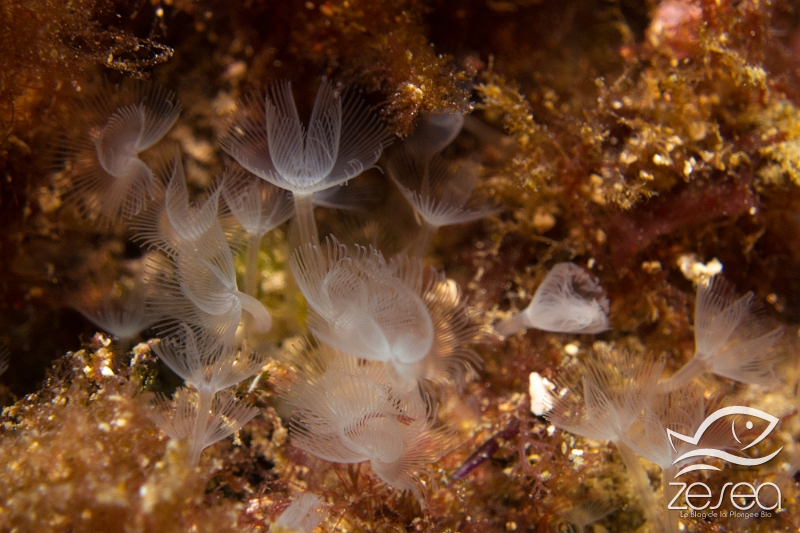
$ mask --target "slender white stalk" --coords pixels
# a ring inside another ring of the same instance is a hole
[[[668,379],[658,384],[658,393],[665,394],[676,390],[682,387],[704,373],[709,369],[706,361],[695,356]]]
[[[675,487],[670,486],[669,482],[674,479],[677,472],[677,466],[671,466],[662,470],[662,482],[663,500],[665,529],[666,533],[679,533],[679,529],[678,510],[669,510],[669,504],[675,495]]]
[[[197,414],[194,425],[190,442],[191,446],[188,462],[191,467],[198,466],[200,456],[205,446],[205,435],[214,394],[211,390],[198,390],[198,399]]]
[[[299,240],[298,245],[308,244],[319,245],[319,238],[316,223],[314,216],[314,208],[311,194],[299,193],[294,193],[295,215],[294,222],[298,231]]]
[[[613,441],[621,455],[639,496],[640,502],[647,520],[652,526],[653,531],[664,531],[663,523],[657,510],[658,504],[647,474],[640,462],[638,457],[628,445],[620,441]]]
[[[521,331],[528,329],[530,326],[528,322],[526,313],[520,313],[510,318],[495,325],[494,328],[496,332],[504,337],[507,337]]]
[[[429,249],[434,233],[437,231],[438,227],[432,225],[423,220],[420,230],[413,243],[409,254],[413,257],[424,259]]]
[[[258,258],[260,249],[261,235],[250,235],[247,247],[243,292],[252,297],[257,297],[257,291],[259,276]]]

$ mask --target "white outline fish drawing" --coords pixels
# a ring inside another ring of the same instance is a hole
[[[777,425],[779,419],[763,411],[754,408],[743,406],[730,406],[718,410],[708,416],[698,428],[693,437],[686,436],[669,429],[666,430],[673,450],[677,451],[672,437],[696,446],[706,430],[715,422],[724,416],[733,415],[749,415],[769,422],[768,426],[756,439],[740,450],[745,450],[757,444],[767,437]],[[767,456],[756,458],[751,458],[734,455],[725,451],[712,448],[701,448],[686,452],[673,461],[673,465],[694,457],[715,457],[740,466],[756,466],[764,464],[773,458],[782,450],[783,446]],[[717,467],[704,464],[695,464],[683,468],[676,474],[675,478],[692,471],[701,470],[721,470]],[[735,420],[730,427],[735,441],[742,443],[735,431]],[[752,430],[753,422],[747,421],[746,427]]]

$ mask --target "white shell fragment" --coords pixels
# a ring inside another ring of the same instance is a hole
[[[530,397],[531,411],[534,415],[538,416],[542,415],[553,407],[555,398],[552,392],[555,388],[554,384],[536,372],[532,372],[529,376],[529,393]]]

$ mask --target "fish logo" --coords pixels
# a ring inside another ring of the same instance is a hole
[[[723,417],[731,415],[743,415],[756,417],[769,423],[761,434],[749,444],[740,449],[743,451],[754,446],[763,440],[772,432],[779,422],[778,418],[763,411],[754,408],[743,406],[730,406],[718,410],[708,416],[698,428],[693,436],[686,436],[669,429],[666,430],[672,448],[677,452],[673,438],[696,446],[708,428]],[[715,457],[740,466],[759,466],[771,460],[782,450],[783,446],[767,456],[755,458],[734,455],[725,451],[712,448],[700,448],[686,452],[673,461],[673,465],[694,457]],[[681,469],[675,476],[676,478],[686,473],[698,470],[721,470],[717,467],[705,464],[694,464]],[[735,419],[731,424],[731,431],[736,442],[742,443],[736,432]],[[752,429],[755,425],[749,419],[744,426],[748,429]]]

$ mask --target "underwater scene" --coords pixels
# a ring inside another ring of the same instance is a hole
[[[791,532],[800,528],[800,3],[793,0],[43,0],[0,2],[0,532],[500,533],[505,532]]]

